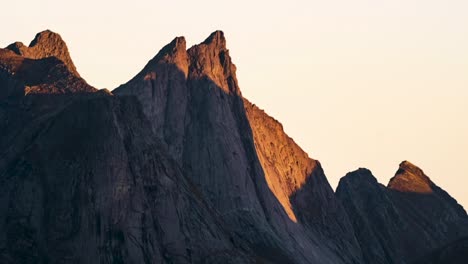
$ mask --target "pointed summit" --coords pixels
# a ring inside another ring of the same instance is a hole
[[[226,49],[226,40],[224,36],[224,32],[220,30],[218,30],[210,34],[210,36],[203,42],[201,44],[209,45],[213,45],[222,49]]]
[[[191,63],[190,66],[190,73],[193,79],[207,79],[211,81],[223,91],[228,94],[241,95],[238,85],[236,75],[236,68],[231,59],[229,51],[226,47],[226,40],[222,31],[215,31],[203,42],[190,48],[188,51]]]
[[[181,52],[185,52],[186,50],[186,41],[184,37],[176,37],[168,44],[161,49],[153,59],[154,60],[159,60],[165,57],[175,55]]]
[[[168,44],[162,48],[152,60],[150,60],[143,70],[142,72],[153,71],[158,64],[172,64],[178,68],[178,69],[184,73],[185,77],[187,77],[189,64],[187,51],[186,48],[186,41],[184,37],[176,37]]]
[[[45,30],[36,34],[35,38],[30,42],[29,48],[20,42],[16,42],[10,45],[6,48],[23,57],[31,59],[42,59],[51,57],[55,57],[63,62],[71,72],[75,75],[79,77],[78,73],[69,54],[68,47],[59,34],[56,33],[49,30]]]
[[[37,45],[47,45],[55,43],[64,44],[65,44],[63,40],[59,34],[47,29],[41,32],[37,33],[35,37],[31,42],[29,46],[29,47],[33,47]]]
[[[433,184],[431,180],[427,177],[421,169],[408,161],[404,161],[400,163],[399,168],[394,177],[390,179],[387,188],[403,192],[428,193],[433,193]]]

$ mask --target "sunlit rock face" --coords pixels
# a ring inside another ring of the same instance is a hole
[[[395,175],[388,184],[388,188],[396,191],[412,193],[424,193],[428,194],[433,192],[432,186],[434,185],[428,177],[427,177],[422,170],[411,163],[407,161],[403,161],[400,165],[398,170]]]
[[[276,120],[269,116],[263,111],[246,99],[244,99],[244,104],[247,116],[252,129],[255,145],[257,155],[264,171],[269,188],[274,194],[285,210],[291,220],[298,222],[291,202],[290,197],[304,185],[307,178],[317,166],[317,162],[309,157],[293,140],[284,133],[282,125]]]
[[[361,247],[366,263],[411,263],[421,258],[434,250],[462,237],[468,235],[468,219],[465,211],[456,201],[429,179],[421,169],[407,161],[403,161],[400,165],[395,175],[386,187],[378,183],[370,171],[366,169],[362,169],[349,173],[341,179],[336,194],[338,198],[342,202],[353,225],[355,233]]]

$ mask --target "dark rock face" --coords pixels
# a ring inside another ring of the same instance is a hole
[[[186,49],[186,43],[184,37],[178,37],[160,51],[145,67],[142,71],[126,84],[113,90],[114,93],[120,95],[129,95],[136,96],[141,103],[144,112],[150,121],[156,136],[160,137],[163,142],[167,142],[170,151],[174,158],[178,160],[182,159],[183,139],[184,133],[187,103],[189,94],[186,80],[188,76],[189,58]]]
[[[468,234],[468,217],[462,207],[444,191],[433,183],[420,169],[406,161],[401,163],[399,169],[387,187],[379,184],[372,175],[370,171],[365,169],[360,169],[347,175],[341,179],[336,194],[343,204],[354,227],[356,236],[361,246],[366,263],[411,263],[438,248]]]
[[[206,198],[223,217],[228,229],[248,244],[253,254],[264,261],[283,263],[295,262],[348,263],[361,261],[360,250],[344,211],[337,201],[323,173],[306,185],[306,178],[313,174],[316,164],[283,132],[282,128],[274,125],[269,116],[255,108],[242,97],[236,78],[236,69],[230,58],[223,33],[217,30],[202,43],[185,50],[185,39],[177,38],[164,48],[134,79],[113,91],[117,95],[135,95],[140,101],[156,132],[163,140],[184,169],[184,173],[203,193]],[[344,242],[329,235],[321,237],[321,227],[326,225],[348,227],[345,232],[350,239]],[[298,223],[292,205],[297,203],[297,210],[319,207],[323,209],[323,216],[316,216],[317,210],[306,215]],[[312,197],[298,192],[303,185],[320,194]],[[279,151],[287,144],[291,145],[283,154]],[[278,152],[278,158],[266,153]],[[334,219],[326,224],[325,218]],[[335,252],[340,247],[340,256]],[[278,144],[270,146],[270,141]],[[285,157],[290,160],[282,162]]]
[[[432,252],[431,253],[415,262],[413,264],[465,264],[468,259],[468,237],[465,237],[453,242],[438,249]]]
[[[76,98],[64,104],[61,97],[43,98],[38,95],[27,98],[29,102],[22,102],[17,109],[2,112],[2,122],[22,113],[25,127],[24,133],[9,142],[0,142],[4,149],[19,147],[3,156],[0,171],[1,178],[0,211],[0,257],[3,263],[174,263],[238,263],[249,262],[250,258],[234,247],[219,218],[197,195],[196,187],[187,182],[181,173],[180,169],[154,137],[147,120],[134,98],[115,98],[111,96],[95,96],[88,98]],[[44,110],[39,119],[29,115],[29,111],[35,111],[36,103],[42,107],[48,102],[57,105],[61,105],[60,109]],[[23,109],[25,104],[30,104],[31,109]]]
[[[133,79],[111,92],[93,88],[78,75],[65,44],[58,34],[45,30],[38,34],[29,47],[15,43],[0,51],[0,256],[1,263],[406,263],[421,258],[467,234],[466,213],[450,196],[430,181],[419,168],[405,161],[387,188],[378,183],[368,170],[362,169],[343,178],[335,196],[319,162],[310,158],[284,131],[280,123],[243,98],[237,82],[235,66],[231,60],[222,31],[213,32],[204,42],[187,49],[184,37],[176,38],[162,49]]]

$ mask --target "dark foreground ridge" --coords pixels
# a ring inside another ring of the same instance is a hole
[[[330,186],[319,162],[310,158],[284,131],[280,123],[243,97],[237,82],[236,67],[232,62],[223,32],[216,31],[200,44],[187,49],[184,37],[176,38],[162,49],[133,79],[110,92],[93,88],[80,77],[72,61],[65,43],[57,33],[45,31],[38,34],[28,47],[18,42],[0,50],[0,185],[0,258],[3,263],[407,263],[459,251],[447,249],[468,235],[468,218],[462,207],[444,191],[435,185],[420,169],[408,162],[403,162],[388,187],[380,185],[367,169],[350,173],[343,178],[335,194]]]

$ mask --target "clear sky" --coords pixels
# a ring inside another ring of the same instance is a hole
[[[362,0],[216,1],[212,0],[184,1],[95,1],[73,1],[43,0],[39,1],[8,1],[2,4],[0,45],[4,46],[17,40],[28,44],[37,32],[47,29],[60,33],[67,43],[79,72],[91,84],[99,88],[114,88],[130,79],[154,56],[161,47],[177,36],[186,36],[189,45],[201,42],[214,30],[221,28],[225,33],[232,58],[237,65],[239,84],[244,95],[283,123],[286,132],[314,158],[320,160],[333,187],[349,171],[362,167],[370,168],[381,183],[386,184],[402,160],[408,160],[422,168],[430,178],[468,208],[468,0]]]

